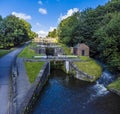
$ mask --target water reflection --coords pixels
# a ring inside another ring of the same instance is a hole
[[[105,88],[104,83],[100,83],[101,80],[103,80],[102,77],[95,83],[90,83],[78,80],[72,77],[67,76],[64,72],[56,70],[58,71],[52,71],[51,77],[41,95],[35,108],[34,109],[34,114],[67,114],[65,113],[72,114],[120,114],[120,97],[111,93]]]

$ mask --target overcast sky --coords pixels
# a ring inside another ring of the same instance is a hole
[[[53,30],[58,25],[61,20],[67,18],[67,17],[72,15],[74,12],[79,11],[80,11],[89,7],[94,8],[98,6],[99,5],[103,5],[109,1],[107,0],[0,0],[0,14],[2,17],[6,17],[6,16],[11,14],[24,19],[29,22],[32,26],[32,30],[38,33],[42,36],[46,35],[48,31]]]

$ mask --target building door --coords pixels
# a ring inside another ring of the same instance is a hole
[[[85,50],[82,50],[82,56],[86,55],[85,54]]]

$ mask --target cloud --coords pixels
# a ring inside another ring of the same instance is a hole
[[[43,4],[41,0],[37,2],[39,3],[38,4],[42,5]]]
[[[12,12],[12,15],[16,15],[14,16],[21,18],[25,20],[31,20],[31,16],[24,13],[22,13]]]
[[[48,32],[46,31],[41,30],[36,33],[41,37],[43,37],[47,36]]]
[[[47,10],[43,8],[39,8],[39,12],[44,15],[47,14]]]
[[[74,14],[74,13],[79,11],[79,9],[77,8],[72,8],[74,9],[70,9],[68,10],[66,15],[62,15],[62,13],[58,19],[58,22],[63,21],[61,20],[65,19],[70,16]]]
[[[40,27],[42,25],[38,22],[35,24]]]

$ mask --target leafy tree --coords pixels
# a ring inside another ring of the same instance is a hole
[[[107,64],[110,69],[116,71],[120,71],[120,28],[120,0],[111,0],[103,6],[99,6],[95,9],[88,8],[81,12],[77,12],[77,13],[61,21],[57,29],[58,29],[58,33],[59,41],[69,46],[75,46],[78,42],[81,43],[86,43],[90,48],[90,56],[95,57],[100,59]]]
[[[71,43],[72,39],[72,32],[77,25],[79,21],[79,15],[80,15],[78,11],[77,13],[75,13],[71,16],[61,21],[58,27],[58,33],[59,41],[66,44],[70,46],[72,45],[72,41]]]
[[[0,43],[4,45],[0,47],[9,48],[13,46],[17,46],[20,45],[29,40],[30,40],[36,36],[36,32],[35,34],[32,30],[31,32],[31,25],[29,23],[22,19],[19,19],[18,17],[11,15],[8,16],[3,19],[2,18],[1,16],[0,19]]]
[[[57,30],[55,28],[53,31],[49,32],[47,37],[55,38],[59,35],[57,35]]]

